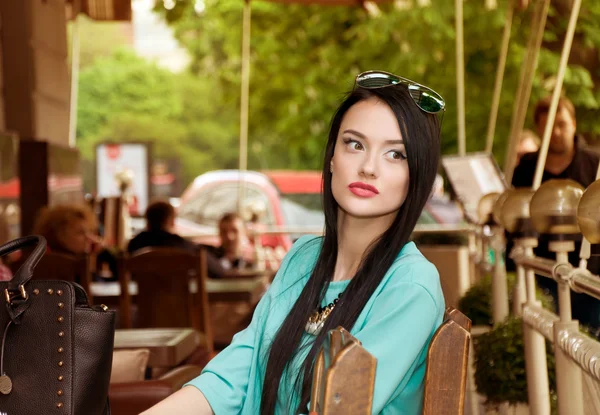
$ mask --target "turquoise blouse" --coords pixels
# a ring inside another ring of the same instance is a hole
[[[416,415],[421,413],[427,347],[433,334],[442,322],[445,306],[438,273],[436,267],[425,259],[411,241],[405,245],[362,311],[351,332],[362,344],[364,348],[377,358],[376,377],[372,413],[377,414],[389,414]],[[216,415],[240,414],[255,415],[259,413],[263,381],[269,349],[275,334],[300,294],[314,267],[321,247],[322,237],[304,236],[297,241],[285,258],[273,283],[256,308],[250,326],[237,334],[230,345],[209,362],[200,376],[188,383],[202,391]],[[292,389],[295,378],[285,374],[279,389],[279,401],[275,412],[282,415],[292,414],[299,402]],[[331,282],[322,304],[331,303],[348,284],[350,280]],[[289,373],[296,373],[310,348],[304,347],[292,364]],[[306,333],[303,338],[305,345],[314,338]]]

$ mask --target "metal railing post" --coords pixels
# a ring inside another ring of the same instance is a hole
[[[556,375],[558,402],[558,411],[559,415],[583,415],[583,395],[582,372],[580,367],[572,360],[568,356],[560,347],[555,347]],[[560,321],[554,323],[554,339],[558,339],[558,333],[562,330],[567,330],[576,332],[580,329],[577,320],[572,320],[571,305],[571,292],[568,280],[558,280],[558,303]],[[570,241],[554,241],[549,244],[550,251],[555,252],[557,263],[568,263],[568,253],[575,250],[574,242]]]
[[[494,251],[495,260],[492,277],[492,315],[494,324],[497,324],[505,320],[509,314],[509,306],[507,280],[506,269],[505,265],[502,259],[505,249],[505,239],[502,227],[494,227],[491,244]]]
[[[546,345],[544,336],[527,324],[523,323],[524,344],[526,371],[528,390],[528,400],[531,414],[540,415],[550,415],[550,396],[547,364],[546,355]],[[526,282],[526,302],[524,307],[541,307],[541,303],[536,299],[536,285],[534,272],[530,270],[525,270],[522,265],[518,265],[524,274]],[[518,244],[524,249],[525,256],[533,257],[533,248],[537,247],[538,241],[534,238],[526,238],[518,240]]]

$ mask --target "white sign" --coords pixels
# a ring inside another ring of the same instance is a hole
[[[477,211],[480,199],[487,194],[495,192],[502,193],[507,187],[502,174],[499,169],[494,159],[490,154],[484,153],[474,153],[463,156],[446,156],[442,158],[442,163],[448,177],[450,183],[464,208],[466,214],[473,220],[477,220]]]
[[[135,216],[144,214],[146,208],[149,202],[149,167],[148,146],[143,143],[104,143],[96,146],[96,171],[97,193],[98,198],[109,197],[115,197],[120,195],[119,182],[124,178],[132,181],[126,194],[130,205],[130,213]]]

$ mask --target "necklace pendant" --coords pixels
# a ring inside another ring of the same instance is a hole
[[[311,335],[316,336],[319,334],[322,328],[324,323],[322,322],[307,322],[305,329],[306,332]]]
[[[310,322],[309,320],[305,326],[305,332],[306,332],[311,335],[317,335],[315,334],[316,328],[316,323]]]
[[[326,320],[334,309],[336,304],[341,296],[341,292],[337,299],[333,302],[324,307],[320,307],[311,314],[305,326],[305,331],[309,334],[316,336],[318,335],[323,327]]]

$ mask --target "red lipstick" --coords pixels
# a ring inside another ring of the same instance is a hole
[[[351,192],[356,195],[360,197],[368,198],[376,196],[379,192],[377,188],[371,185],[361,182],[352,182],[348,187]]]

